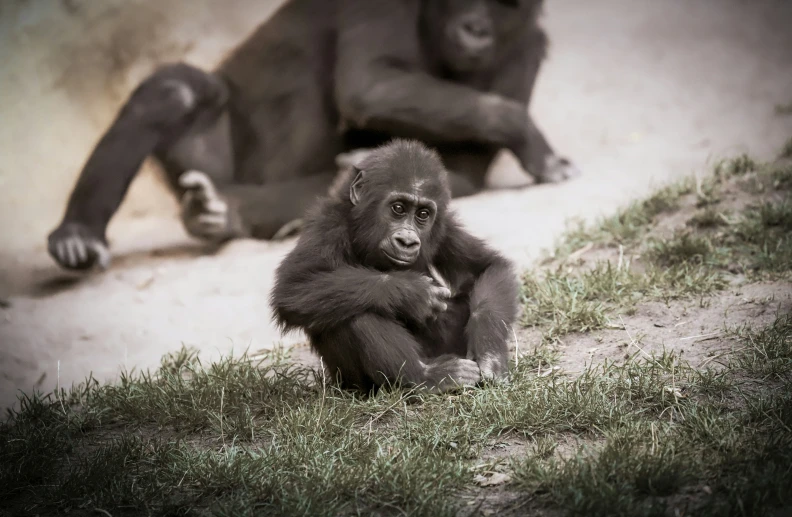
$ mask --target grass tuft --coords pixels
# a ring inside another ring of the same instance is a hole
[[[686,264],[704,264],[713,253],[714,249],[710,239],[704,236],[698,236],[686,231],[682,231],[667,239],[659,238],[650,240],[647,249],[648,258],[654,262],[664,267],[675,266]]]
[[[720,211],[712,207],[708,206],[705,208],[697,212],[688,220],[687,225],[699,229],[713,229],[728,224],[728,216],[726,212]]]
[[[776,114],[781,115],[787,115],[792,114],[792,102],[785,104],[779,104],[775,106],[775,110]]]
[[[723,160],[716,164],[714,170],[716,177],[723,177],[742,176],[750,172],[757,171],[758,165],[756,161],[746,154],[742,154],[733,158]]]
[[[782,158],[792,158],[792,138],[789,138],[784,145],[780,154],[781,159]]]

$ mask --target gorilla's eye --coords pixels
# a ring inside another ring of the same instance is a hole
[[[404,215],[406,211],[403,204],[399,203],[394,203],[391,207],[393,213],[399,216],[400,216]]]
[[[520,0],[496,0],[496,2],[500,4],[505,6],[514,8],[519,7]]]
[[[416,216],[420,221],[425,222],[430,216],[430,212],[429,210],[424,208],[424,209],[419,210],[416,214]]]

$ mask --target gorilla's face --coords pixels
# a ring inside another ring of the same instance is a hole
[[[405,269],[422,269],[431,262],[443,230],[443,220],[450,198],[447,173],[438,155],[415,142],[405,141],[376,152],[362,162],[349,188],[349,198],[352,206],[350,226],[352,246],[362,264],[382,270]]]
[[[395,268],[407,268],[415,264],[420,255],[422,243],[430,234],[433,222],[437,213],[437,205],[433,200],[405,192],[393,192],[385,199],[380,208],[381,228],[388,228],[384,236],[380,239],[378,247],[383,258]]]
[[[521,35],[541,2],[537,0],[427,0],[424,13],[424,32],[431,42],[431,46],[445,67],[456,73],[468,73],[487,68],[492,65],[499,53],[503,51]]]

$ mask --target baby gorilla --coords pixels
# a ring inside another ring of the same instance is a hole
[[[448,208],[450,197],[448,174],[437,154],[416,141],[397,140],[372,152],[353,171],[341,186],[310,213],[296,246],[279,266],[271,298],[275,319],[284,330],[302,328],[332,374],[337,375],[343,387],[366,390],[393,383],[442,391],[505,375],[508,361],[507,337],[517,313],[518,283],[510,262],[463,229]]]

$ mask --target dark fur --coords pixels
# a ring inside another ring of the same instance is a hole
[[[210,176],[234,212],[234,224],[222,238],[246,236],[270,239],[283,225],[302,216],[335,178],[334,156],[346,150],[380,145],[394,136],[418,138],[436,147],[452,174],[451,183],[454,196],[473,194],[483,188],[485,174],[499,148],[511,149],[538,179],[545,178],[545,161],[553,152],[526,112],[547,40],[537,22],[541,0],[290,0],[248,38],[211,74],[185,64],[166,65],[144,81],[135,91],[90,156],[73,191],[61,225],[49,237],[49,251],[64,267],[91,268],[97,256],[84,252],[76,263],[67,264],[62,253],[65,243],[106,243],[105,230],[145,157],[152,154],[165,166],[170,184],[180,196],[179,176],[189,169],[201,170]],[[477,60],[447,35],[459,36],[462,25],[491,35],[495,44]]]
[[[505,375],[508,360],[507,337],[517,311],[517,280],[509,262],[463,229],[448,209],[449,195],[446,172],[436,154],[417,142],[397,141],[379,149],[360,166],[364,172],[362,201],[353,205],[349,195],[352,177],[338,194],[324,199],[311,213],[294,250],[280,263],[271,297],[275,320],[286,330],[303,329],[331,372],[340,375],[344,386],[365,389],[397,381],[442,390],[458,381],[459,366],[468,358],[479,363],[486,378]],[[380,207],[390,192],[415,192],[417,182],[425,181],[417,190],[438,204],[431,228],[417,229],[421,236],[420,257],[409,267],[390,266],[380,260],[376,246],[390,226]],[[428,277],[430,264],[435,267],[453,292],[444,311],[433,310]]]

